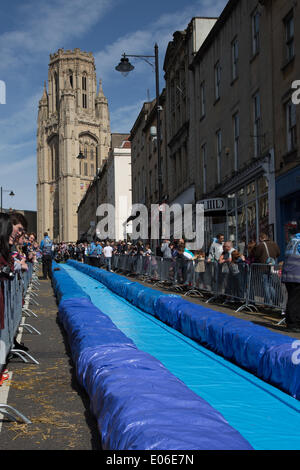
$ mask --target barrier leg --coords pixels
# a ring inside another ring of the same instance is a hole
[[[28,316],[33,316],[37,318],[38,318],[38,315],[36,314],[30,309],[26,307],[22,309],[22,312],[26,314]]]
[[[18,421],[17,417],[18,418],[20,419],[26,424],[31,424],[31,421],[16,409],[13,407],[5,404],[1,404],[0,402],[0,413],[8,417],[13,421]]]
[[[23,360],[23,362],[27,363],[28,362],[26,358],[22,356],[24,356],[24,355],[29,357],[35,364],[39,365],[39,362],[31,356],[28,352],[21,350],[16,349],[12,349],[11,348],[10,353],[17,355],[19,357]]]
[[[41,335],[41,331],[40,333],[36,328],[29,324],[24,323],[19,326],[21,327],[25,327],[25,329],[31,333],[34,331],[39,335]]]

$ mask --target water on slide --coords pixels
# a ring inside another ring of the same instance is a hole
[[[130,304],[129,302],[115,294],[98,281],[68,265],[63,266],[68,273],[90,297],[95,306],[108,316],[122,332],[132,339],[138,348],[149,353],[161,361],[166,368],[181,380],[192,390],[220,412],[230,424],[242,434],[255,449],[264,450],[300,450],[300,405],[299,401],[263,381],[203,347],[155,318]]]

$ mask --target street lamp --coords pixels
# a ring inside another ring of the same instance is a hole
[[[15,196],[14,192],[11,190],[6,190],[2,188],[2,187],[1,185],[0,192],[1,194],[0,199],[1,211],[0,211],[2,214],[3,206],[3,192],[9,192],[9,196],[13,197],[14,196]]]
[[[78,153],[77,159],[82,160],[86,158],[84,154],[83,154],[81,150],[80,149],[79,155]]]
[[[157,126],[157,158],[158,180],[158,201],[159,207],[162,203],[162,176],[161,153],[161,137],[160,114],[161,108],[159,104],[159,71],[158,50],[158,46],[159,45],[155,44],[154,49],[154,55],[130,55],[123,53],[120,63],[114,68],[118,71],[121,72],[123,76],[127,76],[129,72],[133,70],[134,66],[130,63],[128,57],[140,58],[144,60],[153,67],[153,65],[148,59],[155,59],[155,74],[156,96],[156,104]],[[161,237],[161,236],[159,227],[159,242]]]

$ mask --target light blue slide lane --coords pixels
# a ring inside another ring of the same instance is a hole
[[[129,302],[113,293],[99,282],[68,265],[63,265],[67,272],[91,298],[92,302],[104,313],[109,316],[119,329],[135,342],[138,348],[151,354],[163,363],[166,368],[181,380],[192,390],[222,414],[232,427],[238,430],[250,443],[255,449],[264,450],[300,450],[300,402],[222,358],[146,313],[133,306]]]

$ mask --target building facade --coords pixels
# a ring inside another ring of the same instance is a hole
[[[48,232],[51,238],[56,241],[76,241],[78,232],[77,219],[77,209],[78,205],[103,162],[107,158],[110,142],[110,121],[107,100],[104,95],[101,82],[97,93],[96,73],[93,55],[79,49],[69,50],[60,49],[55,53],[50,55],[48,78],[48,92],[45,84],[42,98],[39,103],[37,139],[37,160],[38,176],[37,180],[38,238],[41,239],[44,231]],[[86,158],[81,160],[77,159],[80,150]]]
[[[148,214],[148,237],[145,239],[151,239],[151,206],[153,205],[167,202],[169,197],[168,190],[168,164],[166,144],[166,95],[164,89],[161,94],[159,99],[160,113],[159,111],[161,139],[160,144],[160,157],[162,178],[161,199],[159,202],[159,190],[158,171],[159,165],[158,161],[157,130],[157,117],[156,98],[151,102],[145,102],[131,130],[130,137],[132,152],[132,203],[146,206]],[[156,243],[154,239],[152,246],[155,247]]]
[[[197,152],[195,138],[195,128],[196,124],[193,120],[194,109],[195,105],[194,100],[193,75],[189,68],[196,53],[215,24],[217,20],[216,18],[204,18],[200,17],[192,19],[185,31],[178,31],[173,34],[173,39],[168,45],[163,67],[165,72],[166,90],[165,117],[166,121],[166,140],[168,175],[168,203],[181,205],[195,203],[196,191]]]
[[[110,222],[113,226],[113,236],[103,235],[102,239],[111,238],[117,241],[126,238],[126,222],[131,210],[132,199],[131,178],[131,144],[128,140],[128,134],[122,134],[112,133],[108,158],[104,159],[96,177],[90,185],[87,190],[78,207],[77,213],[78,221],[78,239],[91,241],[97,237],[96,228],[102,217],[96,217],[97,210],[100,205],[109,204],[114,207],[114,220]],[[103,230],[107,231],[108,227],[106,229],[105,224]]]
[[[238,248],[251,240],[257,241],[260,232],[265,232],[279,243],[283,254],[290,230],[300,229],[298,137],[299,133],[299,109],[292,101],[292,84],[300,75],[300,63],[295,54],[300,23],[300,14],[298,4],[287,1],[230,0],[221,15],[197,53],[191,65],[193,80],[194,107],[192,118],[195,123],[195,148],[198,153],[197,168],[196,201],[220,201],[221,211],[216,211],[214,205],[206,212],[206,231],[214,236],[221,229]]]
[[[107,163],[107,203],[114,207],[114,240],[117,241],[127,239],[127,233],[130,233],[130,226],[126,227],[126,222],[131,212],[132,200],[132,192],[131,143],[128,139],[129,135],[119,134],[112,134],[111,147]]]
[[[196,166],[196,201],[205,203],[206,211],[206,232],[213,236],[222,231],[237,247],[252,240],[258,240],[259,232],[265,232],[275,237],[275,173],[272,80],[272,20],[265,7],[256,1],[230,0],[197,53],[191,65],[195,103],[192,115],[195,125],[195,147],[199,158],[195,158]],[[219,211],[215,205],[209,206],[211,200],[219,201]],[[207,238],[206,245],[211,241]]]
[[[296,101],[292,98],[294,91],[292,82],[300,80],[300,64],[299,55],[300,33],[300,5],[296,2],[272,2],[266,3],[265,7],[272,16],[273,70],[274,128],[275,140],[276,212],[277,237],[282,253],[293,232],[300,232],[300,153],[299,149],[300,129],[300,116],[299,93]]]
[[[300,33],[300,10],[297,2],[269,0],[229,0],[219,18],[193,18],[184,31],[176,31],[167,49],[164,61],[165,82],[163,123],[165,148],[163,159],[164,200],[170,205],[174,204],[203,203],[205,211],[205,248],[210,244],[212,238],[221,232],[240,249],[251,240],[257,241],[260,232],[265,232],[279,243],[282,252],[292,232],[300,229],[300,178],[299,135],[300,91],[295,95],[295,82],[300,86],[300,63],[297,53],[298,37]],[[145,103],[131,131],[133,167],[133,202],[139,202],[147,205],[156,202],[156,183],[155,158],[151,160],[153,153],[151,149],[151,135],[147,134],[147,121],[151,127],[151,110],[155,107],[153,103]]]

